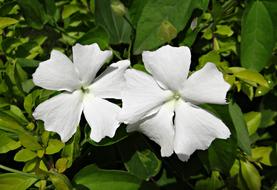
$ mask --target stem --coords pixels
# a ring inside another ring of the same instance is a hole
[[[8,167],[0,164],[0,168],[7,171],[14,173],[20,174],[26,176],[35,178],[40,179],[39,177],[34,174],[27,173],[14,169]]]
[[[122,60],[122,57],[119,55],[121,54],[119,54],[110,47],[109,46],[109,50],[110,50],[113,52],[113,56],[114,55],[120,60]]]

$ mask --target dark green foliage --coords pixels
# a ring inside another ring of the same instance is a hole
[[[138,0],[56,0],[0,0],[0,186],[0,190],[19,189],[94,189],[128,190],[145,189],[149,190],[156,189],[169,190],[194,189],[198,190],[233,189],[253,190],[258,189],[276,189],[277,164],[276,127],[277,109],[276,102],[277,22],[277,0],[271,0]],[[114,138],[105,138],[99,144],[89,139],[89,129],[85,120],[81,120],[80,126],[74,136],[66,143],[62,143],[58,135],[44,130],[43,122],[34,120],[32,113],[37,105],[55,95],[55,91],[45,90],[35,86],[32,81],[32,74],[40,62],[49,58],[52,49],[58,49],[71,56],[71,47],[76,43],[87,44],[98,43],[102,49],[109,49],[113,51],[113,62],[122,59],[130,59],[134,68],[145,71],[140,55],[143,50],[153,50],[165,44],[170,44],[174,46],[186,45],[190,47],[192,52],[192,71],[200,69],[209,61],[215,63],[231,87],[227,98],[229,105],[202,105],[208,110],[223,120],[233,134],[226,140],[216,139],[207,150],[195,152],[187,162],[182,162],[173,155],[168,158],[161,157],[158,145],[139,133],[128,134],[125,130],[126,126],[122,125],[118,130]]]

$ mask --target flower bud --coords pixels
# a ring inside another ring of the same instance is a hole
[[[126,9],[124,5],[121,1],[117,0],[113,0],[111,4],[111,8],[114,13],[119,16],[122,16],[126,14]]]
[[[177,36],[177,31],[175,27],[174,27],[170,21],[166,20],[164,20],[161,24],[159,30],[159,35],[163,41],[169,42]]]

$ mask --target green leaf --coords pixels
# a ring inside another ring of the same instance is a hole
[[[255,166],[250,163],[251,162],[245,161],[240,161],[241,166],[241,170],[242,176],[245,181],[247,185],[250,190],[260,190],[261,188],[261,177],[258,171],[255,167]]]
[[[65,5],[62,12],[62,19],[65,19],[69,17],[80,9],[78,7],[77,5],[68,4],[70,5]]]
[[[50,172],[49,175],[49,177],[51,181],[55,187],[56,190],[72,190],[72,186],[69,180],[65,175],[54,172]]]
[[[208,151],[208,157],[210,165],[210,167],[212,170],[216,170],[220,171],[224,173],[228,173],[232,166],[235,160],[236,156],[236,148],[237,150],[236,143],[233,139],[222,140],[220,139],[216,139],[209,148]]]
[[[21,146],[20,142],[18,142],[14,140],[7,135],[5,135],[7,134],[1,131],[0,134],[0,154],[2,153],[6,153],[12,150],[14,150],[20,147]]]
[[[271,17],[271,20],[274,21],[273,24],[274,26],[275,42],[277,41],[277,23],[275,21],[276,21],[277,15],[277,2],[274,0],[263,0],[263,3],[267,9]]]
[[[23,175],[22,175],[15,173],[8,173],[6,174],[0,174],[0,189],[3,190],[9,190],[13,189],[16,190],[24,190],[28,189],[31,185],[35,183],[38,180],[35,178],[30,177]]]
[[[148,1],[144,7],[137,25],[136,36],[134,47],[134,54],[140,54],[144,50],[150,50],[158,47],[159,46],[175,37],[177,33],[184,29],[187,23],[190,18],[192,11],[196,8],[205,8],[206,4],[199,0],[181,0],[177,1],[167,0],[158,0],[156,1]],[[170,23],[169,27],[163,27],[164,23]],[[169,34],[165,39],[162,34]]]
[[[224,183],[221,177],[219,172],[215,171],[213,171],[211,177],[206,179],[199,180],[197,181],[195,186],[195,190],[217,190],[221,188],[223,185],[224,187]]]
[[[7,17],[0,17],[0,29],[2,29],[6,27],[14,24],[18,22],[16,19]]]
[[[248,133],[246,124],[243,117],[243,113],[241,111],[240,107],[235,103],[229,103],[229,112],[232,119],[232,121],[236,130],[236,133],[238,142],[238,146],[249,155],[251,154],[250,143],[249,135]]]
[[[4,113],[0,111],[0,129],[7,131],[18,133],[24,132],[24,128],[14,119],[5,113]]]
[[[244,118],[246,122],[248,130],[249,135],[253,135],[256,131],[260,125],[261,121],[262,114],[260,112],[256,112],[252,111],[253,112],[249,112],[245,114],[244,113]]]
[[[28,149],[36,151],[35,150],[43,149],[42,148],[42,147],[38,142],[38,141],[37,137],[34,136],[30,134],[25,132],[25,133],[20,134],[19,137],[21,143],[24,147]]]
[[[54,154],[58,152],[64,147],[64,143],[59,140],[55,139],[50,139],[48,143],[48,145],[46,149],[46,154]]]
[[[267,82],[263,76],[259,73],[255,71],[247,70],[243,70],[239,72],[235,72],[234,75],[235,76],[238,78],[247,82],[247,81],[254,82],[265,87],[269,87]]]
[[[79,127],[78,127],[76,132],[72,138],[66,143],[62,151],[61,156],[66,158],[68,160],[67,165],[68,168],[71,167],[71,166],[73,162],[80,154],[80,144],[79,146],[80,138],[80,131]]]
[[[109,39],[108,35],[105,30],[100,27],[97,27],[90,30],[81,37],[78,41],[80,43],[84,45],[88,45],[93,43],[97,43],[101,48],[102,49],[108,48],[109,46]]]
[[[253,3],[249,4],[249,6],[243,17],[242,27],[241,44],[241,65],[246,68],[252,70],[261,71],[267,64],[271,56],[274,45],[274,39],[273,22],[271,19],[270,15],[263,2],[264,1],[254,1]]]
[[[133,135],[127,139],[123,141],[118,145],[119,147],[119,151],[122,158],[125,166],[129,173],[130,173],[140,178],[149,180],[148,179],[157,175],[161,168],[161,162],[157,157],[151,150],[150,147],[144,138],[145,137],[139,136],[135,136]],[[141,143],[136,143],[139,142]]]
[[[28,24],[32,27],[36,29],[42,29],[44,24],[47,22],[46,18],[46,14],[41,3],[40,4],[39,0],[17,0],[18,3],[21,9],[25,19]]]
[[[233,31],[230,26],[226,25],[216,25],[216,31],[214,33],[224,36],[225,36],[229,37],[233,35],[234,32]]]
[[[84,168],[83,168],[75,175],[73,180],[77,185],[81,187],[84,186],[87,188],[95,190],[101,190],[105,189],[114,190],[137,190],[139,189],[144,190],[142,189],[148,190],[155,189],[157,188],[152,188],[150,185],[143,183],[143,181],[136,177],[124,171],[116,170],[106,170],[97,168],[95,165],[89,165]]]
[[[36,153],[28,149],[23,149],[21,150],[15,154],[14,160],[20,162],[24,162],[34,159],[37,155]]]
[[[113,44],[128,43],[130,42],[131,32],[131,27],[129,23],[121,16],[115,14],[111,9],[111,1],[109,0],[95,0],[95,16],[96,24],[99,26],[103,27],[108,34],[110,43]]]
[[[268,146],[262,146],[260,147],[256,147],[252,149],[252,158],[266,165],[271,166],[276,166],[277,164],[277,156],[276,151],[274,151],[272,147]]]
[[[122,140],[128,137],[128,133],[126,131],[125,127],[121,126],[123,127],[119,127],[116,132],[115,136],[112,138],[107,137],[103,139],[99,142],[97,143],[92,140],[91,139],[89,136],[90,131],[88,130],[86,130],[87,141],[91,144],[95,146],[109,146],[121,141]],[[88,129],[90,128],[85,128]]]

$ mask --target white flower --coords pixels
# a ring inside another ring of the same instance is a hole
[[[140,131],[161,146],[161,156],[170,156],[174,151],[182,161],[188,160],[191,154],[197,149],[203,150],[208,148],[212,141],[216,138],[226,139],[230,136],[230,132],[223,122],[208,112],[196,106],[198,104],[205,103],[226,104],[225,96],[230,86],[224,81],[222,73],[219,72],[213,63],[208,63],[200,70],[194,73],[187,79],[191,60],[191,54],[188,47],[174,47],[167,45],[155,51],[151,52],[147,51],[142,54],[144,64],[148,72],[152,74],[151,76],[143,72],[132,69],[128,69],[125,74],[126,83],[126,87],[122,94],[123,107],[118,119],[129,125],[127,125],[127,132],[136,131]]]
[[[63,142],[68,141],[76,131],[82,112],[84,112],[85,117],[92,129],[90,136],[94,141],[98,142],[105,136],[113,137],[119,125],[119,121],[115,118],[120,110],[120,107],[104,99],[109,98],[120,99],[122,88],[125,83],[123,74],[130,64],[129,60],[120,61],[112,64],[100,75],[96,79],[96,74],[105,62],[110,59],[112,55],[112,51],[101,51],[97,44],[87,45],[82,45],[78,44],[73,47],[73,64],[71,60],[59,51],[53,50],[49,60],[40,63],[36,71],[33,75],[33,81],[38,86],[51,90],[66,91],[40,104],[33,113],[34,119],[39,119],[44,121],[44,125],[46,130],[55,132],[59,134]]]

